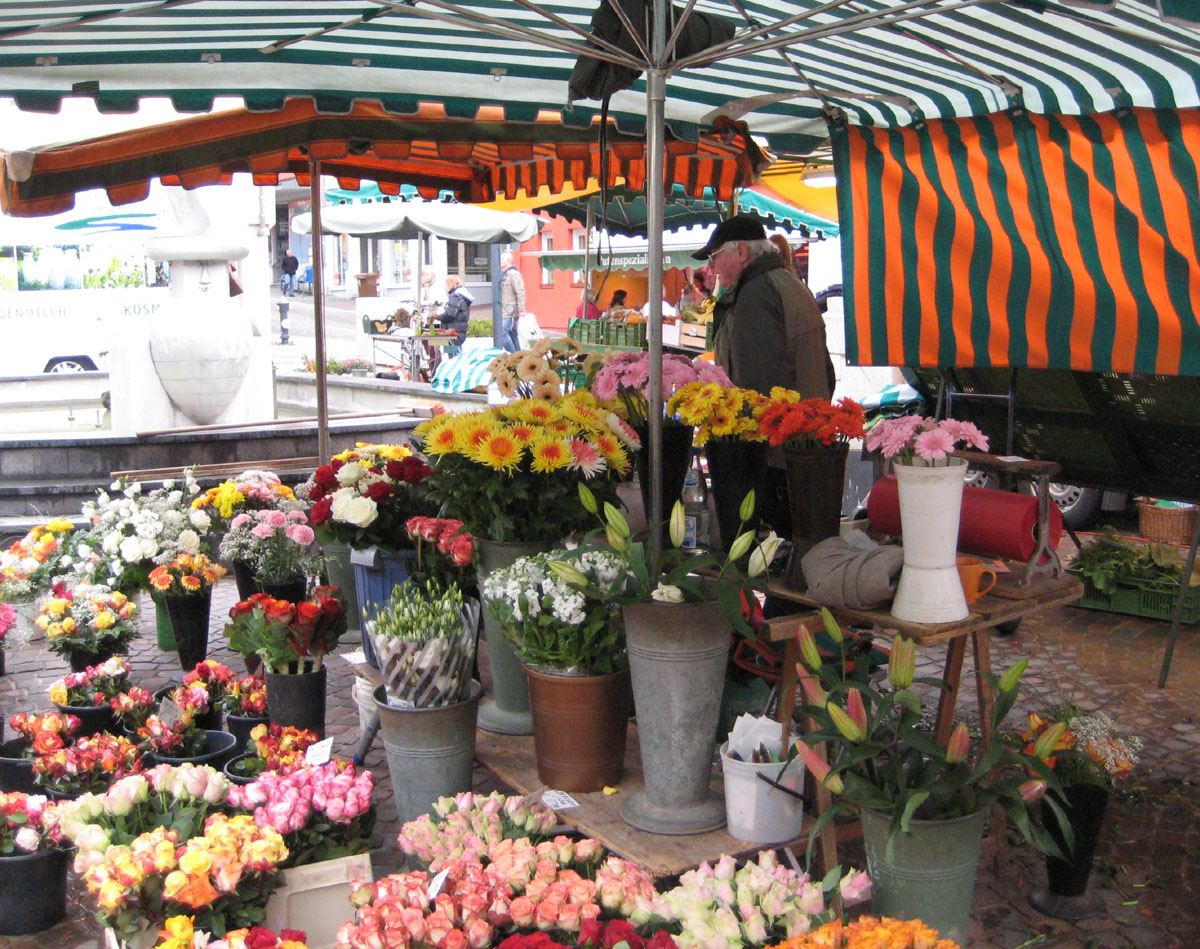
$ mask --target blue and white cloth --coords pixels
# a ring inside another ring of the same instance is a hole
[[[491,375],[488,368],[494,358],[505,353],[503,349],[491,347],[467,350],[452,358],[444,361],[437,367],[431,385],[434,391],[445,393],[467,392],[478,387],[486,387],[491,381]]]

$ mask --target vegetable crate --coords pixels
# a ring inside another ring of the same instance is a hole
[[[573,318],[569,321],[568,332],[569,338],[581,344],[597,344],[601,342],[602,324],[600,320],[589,320]]]
[[[1084,584],[1084,595],[1072,605],[1082,607],[1170,621],[1173,617],[1179,586],[1174,584],[1152,585],[1119,584],[1112,591],[1098,591],[1088,579],[1081,577]],[[1180,621],[1190,624],[1200,621],[1200,586],[1190,586],[1185,596],[1183,613]]]
[[[606,338],[602,341],[609,345],[628,347],[644,347],[647,342],[647,328],[645,323],[609,323],[606,327]]]

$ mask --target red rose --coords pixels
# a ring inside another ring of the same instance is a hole
[[[330,465],[322,465],[315,470],[314,477],[314,482],[325,492],[337,487],[337,483],[335,475],[335,469]]]
[[[319,603],[311,601],[305,601],[296,605],[295,612],[295,618],[297,622],[304,624],[313,623],[322,615],[322,609]]]
[[[32,743],[32,747],[35,753],[39,755],[47,754],[60,749],[64,747],[64,743],[60,735],[54,732],[46,731],[41,731],[36,734]]]
[[[643,949],[644,945],[643,941],[629,922],[618,919],[613,919],[607,922],[601,943],[602,949],[613,949],[621,943],[626,943],[629,949]]]
[[[279,938],[284,941],[290,941],[302,943],[307,943],[307,932],[293,929],[282,929],[279,934]]]
[[[581,922],[578,939],[578,945],[587,949],[596,949],[600,946],[605,924],[597,919],[588,919]]]
[[[395,481],[405,480],[403,474],[404,469],[401,460],[388,460],[385,467],[385,471],[388,477]]]
[[[311,523],[316,526],[322,525],[330,519],[332,502],[330,497],[324,497],[313,505],[310,511],[309,518]]]
[[[366,495],[377,502],[390,496],[393,492],[393,486],[389,483],[385,481],[378,481],[370,484],[366,490]]]
[[[666,930],[658,930],[651,939],[646,942],[645,949],[679,949],[671,934]]]
[[[278,944],[278,940],[275,934],[270,930],[256,926],[251,928],[244,938],[244,943],[245,949],[273,949]]]
[[[431,474],[431,469],[425,463],[413,456],[409,456],[398,463],[398,471],[397,480],[402,480],[410,484],[416,484],[423,480]]]
[[[340,459],[335,459],[331,461],[330,466],[332,473],[335,475],[345,463],[345,461]]]
[[[268,620],[282,622],[286,624],[290,623],[294,613],[294,607],[289,601],[272,599],[263,604],[263,610]]]

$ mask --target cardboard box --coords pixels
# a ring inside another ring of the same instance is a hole
[[[264,926],[276,933],[285,928],[306,931],[308,949],[331,949],[335,945],[337,929],[344,923],[354,920],[355,909],[349,900],[351,881],[361,878],[373,879],[369,852],[282,870],[283,884],[271,894],[266,906]]]

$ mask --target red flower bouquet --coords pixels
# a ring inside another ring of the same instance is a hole
[[[845,397],[835,404],[820,398],[803,399],[795,392],[777,387],[772,389],[770,402],[763,408],[760,421],[760,432],[765,435],[771,445],[802,449],[828,446],[864,436],[865,415],[862,405]]]
[[[295,672],[321,668],[325,655],[332,650],[347,627],[345,598],[336,587],[327,586],[316,589],[312,599],[298,603],[273,598],[266,594],[256,594],[230,609],[230,623],[224,628],[232,649],[243,654],[255,653],[261,656],[268,672]],[[305,670],[298,668],[303,663]]]

